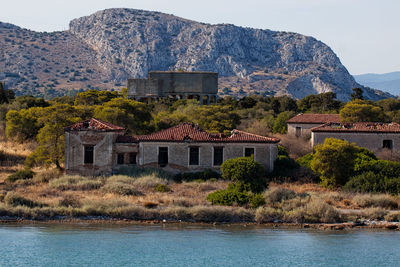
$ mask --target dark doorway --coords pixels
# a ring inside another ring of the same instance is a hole
[[[84,164],[93,164],[94,160],[94,146],[92,145],[85,145],[84,148]]]
[[[214,158],[213,162],[214,164],[212,165],[216,166],[220,166],[223,162],[223,147],[214,147]]]
[[[160,167],[165,167],[168,163],[168,147],[159,147],[158,163]]]
[[[189,158],[189,165],[199,165],[199,147],[190,147]]]

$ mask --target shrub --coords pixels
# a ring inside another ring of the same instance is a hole
[[[266,172],[264,168],[257,162],[253,159],[249,157],[240,157],[238,158],[230,159],[224,162],[221,166],[221,173],[223,178],[229,180],[236,183],[241,182],[249,185],[252,192],[260,192],[267,186],[266,181]]]
[[[353,202],[357,205],[362,208],[373,207],[378,207],[390,209],[394,209],[398,208],[398,203],[389,196],[387,195],[357,195],[353,198]]]
[[[8,205],[16,207],[17,206],[26,206],[31,208],[36,207],[40,207],[44,206],[44,205],[40,203],[23,197],[16,193],[9,193],[5,196],[4,201],[4,202]]]
[[[283,200],[287,200],[292,199],[296,197],[296,193],[292,190],[284,188],[280,188],[278,187],[264,192],[264,196],[268,203],[279,203]]]
[[[34,176],[33,181],[39,183],[46,183],[53,179],[59,178],[61,176],[62,172],[61,172],[57,169],[50,169],[38,173]]]
[[[390,222],[400,222],[400,212],[393,212],[388,214],[383,218],[387,221]]]
[[[272,177],[281,178],[288,177],[292,176],[294,170],[298,170],[299,166],[296,161],[289,157],[290,156],[282,155],[278,155],[278,156],[274,163],[274,169],[271,175]]]
[[[151,175],[147,175],[134,179],[132,184],[138,188],[143,189],[154,189],[157,185],[162,184],[167,184],[168,181],[165,179],[163,179],[154,174],[149,174]]]
[[[222,205],[231,206],[235,203],[240,206],[247,204],[249,202],[251,195],[248,191],[248,187],[242,183],[238,183],[236,184],[230,183],[232,184],[229,184],[228,188],[224,190],[218,190],[212,193],[211,193],[207,196],[207,200],[211,202],[214,205]]]
[[[253,208],[257,208],[262,206],[266,204],[265,201],[265,200],[262,194],[254,194],[250,199],[250,207]]]
[[[72,195],[67,195],[58,201],[58,206],[63,207],[70,207],[77,208],[81,207],[82,204],[81,204],[80,200],[76,197]]]
[[[334,223],[339,221],[339,214],[337,210],[333,207],[322,200],[320,199],[314,199],[314,200],[307,204],[305,208],[305,220],[308,222],[317,222],[330,223]]]
[[[181,173],[177,174],[174,176],[174,180],[178,182],[185,181],[204,180],[202,181],[213,179],[217,179],[221,178],[221,174],[211,169],[206,169],[206,170],[199,172],[193,172]]]
[[[326,138],[323,144],[315,145],[315,153],[311,162],[311,166],[312,170],[321,175],[322,185],[326,187],[336,187],[345,185],[349,178],[355,174],[355,167],[362,162],[376,159],[373,153],[364,148],[359,147],[346,141],[333,138]]]
[[[91,190],[98,189],[103,185],[103,181],[99,178],[91,178],[79,176],[70,176],[66,175],[57,179],[54,179],[49,182],[49,186],[61,190]]]
[[[23,180],[32,179],[35,173],[32,170],[28,169],[23,169],[25,170],[20,170],[13,174],[7,177],[5,180],[9,182],[14,182],[18,180]]]
[[[282,212],[279,210],[269,207],[261,207],[256,210],[255,219],[257,223],[264,223],[273,222],[278,220],[278,221],[282,219]]]
[[[313,155],[314,154],[310,153],[308,154],[307,154],[301,157],[296,160],[297,164],[298,164],[302,167],[306,168],[311,169],[311,163],[313,159]]]
[[[365,218],[373,220],[380,220],[384,219],[385,215],[388,214],[388,211],[382,208],[378,207],[373,207],[375,208],[369,208],[364,210],[363,213],[362,213]]]
[[[344,189],[349,191],[366,193],[370,192],[371,193],[381,193],[400,194],[400,177],[391,178],[385,177],[380,173],[375,173],[372,171],[368,171],[360,174],[356,176],[350,178],[350,180],[345,184]]]
[[[143,207],[148,208],[150,209],[155,208],[159,205],[159,203],[150,201],[147,201],[142,203]]]
[[[163,184],[159,184],[155,187],[155,191],[160,192],[170,192],[171,190],[167,185]]]
[[[114,182],[108,183],[108,182],[102,187],[102,191],[106,193],[110,193],[128,196],[128,195],[137,196],[143,195],[142,193],[135,188],[136,187],[130,184],[119,182]]]

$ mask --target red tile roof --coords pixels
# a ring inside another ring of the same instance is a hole
[[[311,129],[312,132],[349,132],[358,133],[362,132],[375,133],[400,133],[400,124],[392,122],[392,123],[365,122],[364,122],[359,122],[355,123],[346,123],[342,124],[338,123],[328,123],[321,126],[317,127]]]
[[[92,118],[91,119],[81,122],[75,124],[65,128],[65,131],[85,131],[89,130],[100,131],[121,131],[125,130],[125,128],[118,126],[112,124],[98,119]]]
[[[245,132],[237,130],[233,130],[231,136],[227,137],[221,134],[212,134],[202,130],[199,126],[191,123],[185,123],[151,134],[138,137],[139,141],[151,141],[174,142],[219,142],[260,143],[276,143],[280,141],[280,140],[276,138],[266,137]]]
[[[293,117],[286,122],[291,123],[307,123],[314,124],[312,123],[319,124],[329,123],[331,122],[336,123],[340,123],[340,118],[339,114],[312,114],[306,113],[308,114],[299,114]]]

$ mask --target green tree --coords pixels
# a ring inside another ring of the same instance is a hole
[[[31,155],[26,160],[26,165],[30,167],[43,164],[47,166],[53,164],[59,169],[62,169],[62,162],[64,162],[65,138],[64,128],[82,120],[81,114],[77,108],[67,104],[57,104],[43,109],[39,121],[43,126],[39,131],[36,138],[39,145]]]
[[[373,153],[364,148],[359,147],[346,141],[333,138],[326,138],[324,143],[315,146],[315,153],[312,159],[311,164],[312,170],[321,175],[322,185],[328,187],[334,187],[343,186],[349,179],[349,178],[355,174],[354,166],[362,160],[371,160],[376,159]]]
[[[42,125],[39,120],[39,118],[42,114],[43,108],[37,107],[27,109],[23,109],[19,111],[13,110],[8,111],[6,115],[6,134],[7,138],[20,142],[30,139],[34,139]]]
[[[267,186],[266,181],[266,172],[264,168],[257,162],[251,157],[240,157],[238,158],[230,159],[224,162],[221,166],[221,174],[223,178],[231,181],[234,183],[241,183],[245,185],[248,185],[252,192],[260,192]]]
[[[88,106],[96,105],[100,105],[110,101],[111,100],[116,98],[119,97],[119,93],[115,91],[111,92],[111,91],[104,90],[100,91],[96,90],[90,90],[77,94],[74,104],[77,105],[90,105]]]
[[[354,88],[352,89],[353,93],[351,95],[351,101],[356,100],[363,100],[363,90],[360,88]]]
[[[353,100],[355,101],[348,102],[340,112],[340,117],[342,122],[348,123],[357,122],[384,122],[386,119],[385,114],[381,107],[373,105],[371,102],[360,100]]]
[[[323,93],[316,95],[309,95],[302,99],[297,102],[298,108],[301,112],[325,113],[333,113],[331,112],[337,113],[341,107],[343,102],[336,100],[336,94],[332,92],[326,92],[328,93]]]
[[[287,121],[293,116],[293,112],[290,112],[286,111],[281,113],[280,113],[275,120],[273,125],[272,132],[275,133],[279,133],[283,134],[287,133]]]
[[[114,98],[102,106],[96,107],[94,111],[94,117],[98,118],[111,123],[124,127],[134,134],[147,134],[151,129],[149,125],[152,118],[149,105],[143,103],[128,99],[120,98]]]

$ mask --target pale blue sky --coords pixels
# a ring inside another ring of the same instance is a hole
[[[121,7],[159,11],[206,23],[230,23],[240,26],[286,31],[291,31],[313,36],[329,45],[352,74],[372,73],[381,73],[395,71],[400,71],[400,0],[240,0],[198,0],[194,1],[186,0],[33,0],[4,1],[1,5],[0,21],[12,23],[22,27],[40,31],[66,30],[71,19],[92,14],[101,9]]]

